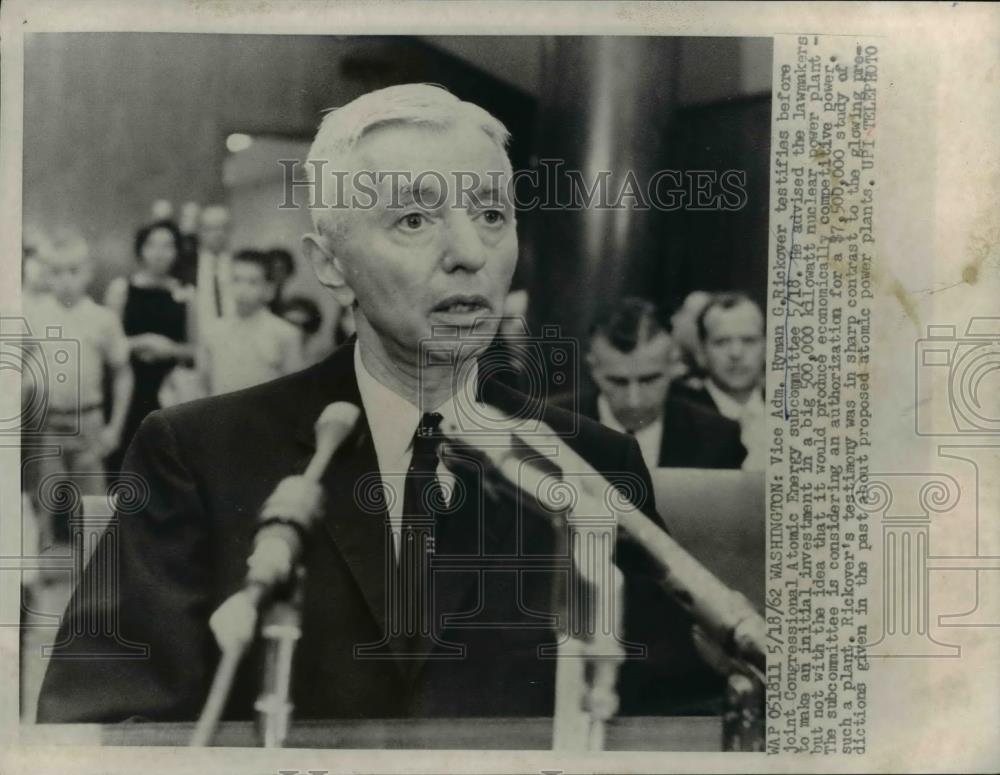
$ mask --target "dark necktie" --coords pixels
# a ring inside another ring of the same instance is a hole
[[[213,258],[212,275],[213,293],[215,308],[217,317],[223,317],[223,310],[220,274],[221,269],[219,265],[221,262],[221,257],[216,254]]]
[[[437,478],[437,469],[439,465],[438,448],[442,439],[439,427],[443,416],[438,413],[424,413],[415,432],[412,444],[412,456],[406,477],[404,487],[402,530],[426,522],[433,522],[435,511],[443,507],[443,490]]]
[[[432,636],[430,568],[430,555],[433,551],[433,536],[435,512],[444,506],[444,493],[436,474],[439,462],[438,447],[442,439],[439,428],[442,417],[439,413],[424,413],[413,438],[411,463],[405,478],[398,557],[398,601],[402,606],[400,623],[403,634],[423,645]],[[423,653],[425,649],[415,644],[417,653]]]

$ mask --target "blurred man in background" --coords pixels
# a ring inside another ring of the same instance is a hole
[[[766,463],[765,412],[763,394],[766,347],[763,315],[758,305],[743,293],[727,293],[713,296],[696,320],[707,375],[701,388],[683,390],[683,397],[740,424],[742,442],[749,452],[743,468],[762,470]]]
[[[232,259],[229,248],[231,229],[231,220],[228,208],[220,205],[210,205],[201,210],[198,240],[198,257],[196,273],[197,303],[197,316],[199,331],[207,331],[211,323],[226,314],[230,314],[235,310],[230,285],[230,263]]]
[[[188,201],[181,206],[177,225],[181,236],[178,255],[171,272],[182,284],[195,286],[197,278],[198,254],[198,235],[201,213],[201,208],[198,202]]]
[[[598,318],[592,326],[586,362],[598,391],[596,395],[585,395],[581,401],[581,412],[598,420],[606,426],[634,436],[639,444],[648,467],[739,468],[746,454],[739,438],[740,430],[737,424],[715,413],[671,395],[669,389],[677,358],[676,350],[652,303],[639,298],[626,298]]]

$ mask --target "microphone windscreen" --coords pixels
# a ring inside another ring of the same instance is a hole
[[[360,408],[348,402],[335,402],[325,408],[315,423],[316,451],[303,475],[311,481],[318,482],[321,476],[337,449],[351,432],[360,415]]]
[[[315,430],[317,447],[331,445],[335,448],[340,445],[353,428],[359,418],[360,408],[349,402],[333,402],[325,408],[315,423]]]

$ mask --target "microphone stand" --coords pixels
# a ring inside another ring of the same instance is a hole
[[[283,478],[261,508],[260,523],[252,554],[247,560],[248,570],[244,586],[224,601],[209,618],[209,626],[220,649],[220,658],[208,696],[190,740],[189,746],[206,746],[211,742],[229,696],[239,664],[259,630],[265,642],[265,673],[262,693],[255,704],[262,743],[266,747],[281,747],[285,741],[293,707],[290,698],[292,668],[295,646],[301,635],[301,611],[304,571],[301,558],[309,529],[322,513],[323,492],[321,478],[333,455],[349,434],[360,414],[358,407],[346,402],[335,402],[325,408],[316,423],[316,450],[302,475]],[[258,610],[264,610],[263,624],[258,628]]]
[[[542,655],[557,658],[552,750],[603,751],[606,723],[618,711],[619,699],[616,690],[618,671],[625,658],[625,648],[616,635],[622,631],[624,604],[624,577],[613,561],[614,520],[576,514],[572,509],[529,499],[523,503],[525,512],[550,522],[556,521],[557,536],[566,536],[555,553],[570,557],[571,569],[560,601],[559,642],[554,647],[542,646]],[[495,499],[516,500],[523,493],[478,448],[451,437],[441,448],[441,461],[455,473],[483,474],[486,491]],[[472,466],[469,460],[476,460],[480,465]]]
[[[294,706],[291,700],[291,677],[295,649],[302,633],[301,622],[301,612],[304,572],[300,567],[291,583],[291,590],[287,598],[273,600],[265,611],[261,623],[260,635],[265,645],[265,663],[260,695],[254,706],[257,713],[257,728],[261,744],[266,748],[282,748],[286,740]]]
[[[566,551],[573,563],[562,605],[562,638],[557,648],[556,692],[553,722],[553,750],[604,751],[605,724],[617,711],[619,703],[616,686],[619,667],[624,660],[625,651],[615,634],[621,631],[624,583],[622,573],[612,561],[613,533],[603,521],[597,524],[587,519],[580,519],[570,510],[565,513],[568,538]]]

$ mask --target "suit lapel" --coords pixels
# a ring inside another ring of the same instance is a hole
[[[366,419],[362,416],[354,433],[342,446],[334,458],[323,479],[327,500],[323,526],[347,564],[381,633],[386,631],[386,588],[387,562],[392,562],[387,541],[387,515],[374,445]]]
[[[492,521],[490,517],[490,505],[486,501],[479,472],[473,462],[464,457],[460,458],[461,467],[456,468],[451,465],[460,456],[452,454],[446,464],[456,476],[459,489],[451,508],[437,515],[435,527],[435,558],[439,563],[434,573],[435,631],[441,632],[441,617],[461,613],[473,606],[473,593],[478,589],[478,575],[474,570],[451,571],[442,569],[442,565],[452,564],[460,557],[474,558],[490,550]]]
[[[677,399],[672,400],[668,394],[663,413],[663,426],[659,467],[690,467],[691,461],[700,459],[700,451],[697,446],[699,442],[698,434],[694,431],[690,412],[685,411],[682,403]]]
[[[671,403],[668,398],[664,404],[661,427],[661,435],[659,451],[658,467],[663,467],[670,464],[671,450],[670,446],[672,435],[672,426],[670,414],[670,407]]]

